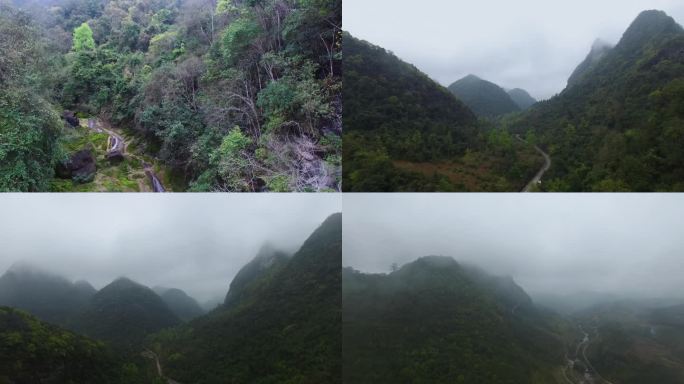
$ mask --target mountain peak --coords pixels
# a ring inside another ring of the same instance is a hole
[[[639,14],[626,31],[618,45],[621,49],[628,50],[633,50],[639,46],[643,45],[652,39],[658,37],[662,37],[683,32],[682,28],[672,17],[668,16],[665,12],[657,10],[647,10]]]
[[[498,85],[489,81],[480,78],[471,74],[451,84],[448,88],[457,98],[461,100],[480,117],[494,117],[521,110],[505,90]]]
[[[515,88],[508,91],[507,92],[511,98],[518,106],[522,110],[526,110],[538,101],[532,97],[526,90],[519,88]]]
[[[121,288],[136,287],[141,287],[142,285],[134,281],[127,277],[123,276],[118,278],[113,281],[108,285],[104,288],[111,287]]]
[[[9,267],[8,271],[20,274],[37,274],[46,275],[50,273],[41,268],[27,261],[16,261]]]
[[[635,26],[647,24],[676,24],[673,18],[669,16],[663,11],[653,9],[655,10],[646,10],[641,12],[637,17],[632,24],[632,26]]]

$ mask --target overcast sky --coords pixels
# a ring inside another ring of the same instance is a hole
[[[0,275],[16,261],[25,261],[74,280],[86,279],[99,289],[117,277],[125,276],[151,287],[157,285],[182,289],[200,301],[224,297],[233,278],[240,268],[252,259],[264,242],[271,241],[275,246],[296,250],[327,216],[342,209],[340,194],[167,194],[72,194],[10,195],[0,195]]]
[[[393,261],[401,265],[426,255],[445,255],[478,266],[495,275],[510,275],[530,293],[552,293],[565,294],[584,291],[650,296],[683,295],[684,288],[684,195],[633,194],[613,195],[567,194],[535,195],[509,194],[398,194],[364,195],[344,194],[343,247],[343,265],[367,272],[388,272]]]
[[[564,88],[571,73],[587,55],[595,39],[599,38],[613,44],[617,43],[626,29],[641,11],[648,9],[659,9],[666,12],[681,24],[684,20],[684,0],[520,0],[516,1],[490,0],[467,1],[461,0],[427,0],[417,1],[375,0],[344,0],[343,13],[344,28],[355,36],[392,51],[404,60],[410,62],[445,86],[469,74],[474,74],[507,88],[522,87],[538,99],[549,98]]]

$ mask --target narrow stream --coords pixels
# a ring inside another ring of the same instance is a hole
[[[108,154],[119,150],[124,156],[126,147],[123,137],[110,130],[105,128],[99,119],[89,118],[87,121],[88,128],[99,133],[104,132],[109,135],[108,146]],[[143,162],[144,172],[148,177],[152,186],[153,192],[158,193],[166,192],[166,190],[154,171],[152,165],[146,162]],[[130,156],[137,157],[134,154]]]

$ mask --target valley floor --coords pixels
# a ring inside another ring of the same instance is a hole
[[[463,156],[449,161],[433,162],[413,162],[401,160],[393,161],[394,166],[404,171],[420,174],[427,177],[442,176],[447,178],[457,191],[484,192],[503,192],[522,191],[527,192],[534,191],[534,186],[544,173],[540,171],[531,182],[530,179],[540,168],[544,171],[550,167],[550,161],[543,157],[530,145],[518,142],[515,146],[516,156],[515,164],[517,169],[507,172],[501,170],[510,164],[510,160],[503,157],[481,152],[470,152]]]

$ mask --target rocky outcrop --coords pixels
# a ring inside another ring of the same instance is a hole
[[[106,155],[106,159],[113,165],[119,164],[120,163],[124,160],[124,156],[123,151],[119,150],[115,150],[108,152]]]
[[[56,171],[57,176],[64,179],[68,179],[70,178],[79,183],[85,183],[93,181],[96,173],[96,162],[91,149],[85,149],[72,154],[66,163],[58,165]]]
[[[65,110],[62,115],[62,117],[66,122],[68,124],[72,127],[76,127],[79,126],[79,120],[75,115],[74,111]]]

